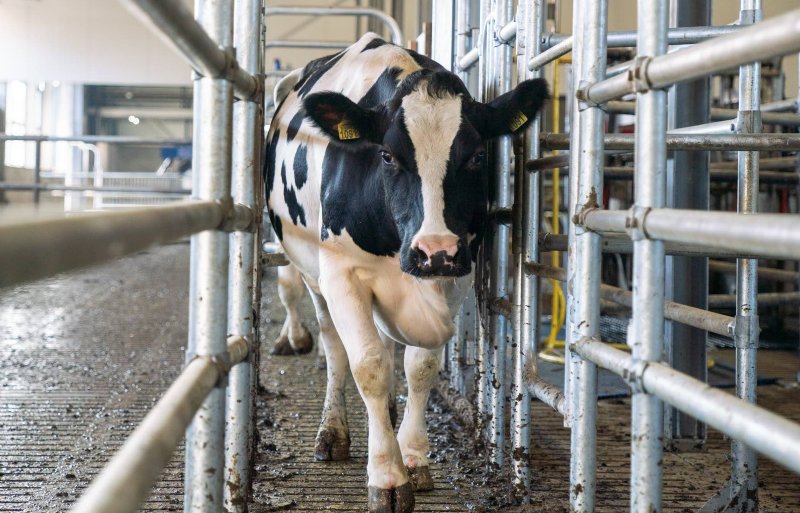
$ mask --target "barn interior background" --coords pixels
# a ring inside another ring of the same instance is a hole
[[[487,280],[459,319],[459,334],[448,347],[438,396],[432,406],[436,491],[418,496],[417,511],[567,511],[639,511],[653,503],[656,511],[800,511],[798,428],[798,302],[798,190],[798,3],[780,0],[660,2],[670,27],[715,27],[668,33],[669,51],[741,30],[754,21],[789,20],[697,54],[697,73],[680,70],[691,81],[672,88],[668,68],[663,84],[634,82],[640,96],[664,86],[651,118],[636,119],[633,89],[619,86],[634,61],[637,28],[652,36],[665,21],[632,0],[586,1],[577,18],[569,1],[267,1],[265,18],[259,1],[237,2],[233,43],[244,74],[234,78],[240,121],[232,158],[244,170],[233,185],[237,203],[249,206],[209,247],[228,245],[264,271],[261,292],[252,282],[262,271],[231,275],[231,303],[216,306],[232,318],[246,319],[254,295],[263,297],[259,323],[227,321],[191,306],[189,234],[218,225],[224,213],[210,203],[228,193],[201,185],[196,141],[218,144],[213,115],[194,99],[191,67],[179,49],[131,14],[128,4],[162,15],[162,29],[194,9],[191,1],[2,0],[0,9],[0,139],[0,511],[103,510],[103,500],[151,511],[183,509],[185,479],[202,491],[214,483],[197,484],[184,457],[181,422],[151,428],[179,443],[177,453],[123,460],[148,469],[134,487],[123,472],[79,506],[75,502],[181,371],[188,354],[221,354],[227,348],[256,373],[228,376],[239,402],[258,406],[230,424],[228,446],[253,455],[230,467],[218,501],[231,511],[363,510],[361,461],[334,466],[312,462],[311,451],[325,378],[310,359],[266,355],[283,319],[268,266],[281,258],[262,252],[252,165],[258,161],[258,95],[265,90],[264,119],[269,122],[272,86],[289,70],[348,45],[368,29],[398,39],[459,72],[477,97],[488,98],[524,75],[540,73],[551,83],[553,98],[535,133],[499,144],[498,196],[493,203],[498,235],[486,256]],[[635,133],[666,144],[663,164],[648,163],[664,183],[650,184],[632,160]],[[658,207],[782,214],[772,219],[697,218]],[[383,16],[282,12],[281,6],[374,10]],[[207,385],[226,370],[200,359],[187,369]],[[189,348],[199,325],[217,333],[214,348]],[[650,302],[632,287],[638,281],[664,293],[668,303]],[[186,501],[195,510],[220,511],[199,492]],[[601,190],[594,213],[577,200],[594,186]],[[190,61],[208,72],[221,55],[211,51]],[[109,225],[62,214],[102,210]],[[654,119],[668,123],[669,132],[635,130]],[[658,360],[715,388],[710,391],[673,373]],[[667,253],[665,268],[636,262],[636,254],[656,259]],[[199,407],[200,393],[193,385],[180,398]],[[365,453],[364,433],[353,435],[356,460]],[[215,170],[227,167],[210,151],[200,157]],[[664,343],[636,346],[644,332]],[[652,41],[644,55],[655,56],[665,41]],[[663,417],[663,440],[654,434],[659,411]],[[114,496],[115,485],[144,494]],[[736,394],[764,409],[729,401]],[[662,189],[666,205],[646,200]],[[74,271],[125,254],[126,259]],[[217,387],[211,394],[220,406],[224,396]],[[633,360],[621,353],[632,340]],[[749,67],[745,49],[761,64]],[[595,319],[588,331],[579,319]],[[711,78],[698,77],[715,65]]]

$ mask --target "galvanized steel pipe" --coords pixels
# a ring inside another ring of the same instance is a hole
[[[265,16],[289,15],[300,16],[364,16],[376,18],[380,21],[390,30],[392,43],[402,46],[405,42],[403,34],[398,24],[393,18],[382,11],[377,9],[366,8],[302,7],[277,6],[275,7],[268,7],[264,10]]]
[[[191,419],[211,390],[218,385],[227,369],[222,359],[205,356],[192,359],[180,375],[146,416],[71,509],[74,513],[132,513],[138,511],[141,503],[149,496],[153,484],[170,460]],[[227,342],[227,359],[230,365],[235,365],[248,355],[248,343],[243,337],[231,337]]]
[[[130,254],[154,245],[167,243],[198,232],[219,227],[224,219],[224,210],[221,204],[213,201],[193,201],[167,206],[53,217],[36,216],[19,218],[11,214],[6,215],[0,226],[0,287],[8,286],[99,263]]]
[[[257,78],[240,68],[232,54],[222,49],[230,46],[214,40],[207,30],[193,18],[192,13],[182,0],[125,0],[124,2],[131,12],[148,24],[154,27],[166,42],[175,46],[197,72],[204,76],[211,78],[225,77],[232,81],[238,98],[246,99],[252,97],[259,89],[259,82]]]
[[[666,139],[667,149],[674,150],[741,150],[764,151],[795,151],[800,150],[800,134],[771,134],[742,134],[720,135],[715,134],[699,135],[689,135],[667,134]],[[605,150],[631,150],[634,146],[634,136],[627,134],[605,134],[603,137]],[[562,134],[544,133],[540,136],[543,149],[570,149],[570,134]]]
[[[796,473],[800,474],[800,425],[755,405],[742,400],[724,391],[678,372],[659,362],[650,362],[645,366],[638,365],[630,355],[597,340],[581,340],[574,349],[586,358],[634,383],[641,383],[645,391],[657,396],[669,404],[693,416],[734,439],[740,440],[745,444]]]
[[[716,73],[732,67],[794,52],[800,50],[800,8],[773,18],[681,50],[657,57],[640,53],[653,59],[640,62],[641,68],[635,85],[631,74],[621,74],[606,80],[585,86],[579,93],[580,97],[590,102],[600,104],[632,92],[636,89],[660,89],[675,83]]]

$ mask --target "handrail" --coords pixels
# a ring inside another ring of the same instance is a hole
[[[232,367],[245,359],[249,351],[249,342],[245,337],[235,336],[227,340],[227,364],[222,359],[209,356],[199,356],[191,361],[125,442],[123,446],[95,479],[70,511],[83,513],[134,513],[149,494],[155,480],[166,466],[183,436],[185,430],[209,393]]]
[[[261,80],[240,68],[232,51],[222,50],[195,19],[183,1],[179,0],[123,0],[130,11],[157,31],[165,41],[175,46],[195,70],[203,76],[214,78],[228,78],[233,83],[236,96],[241,99],[250,99],[257,95],[262,86]]]
[[[397,45],[403,45],[405,41],[402,31],[395,19],[378,9],[364,8],[326,8],[277,6],[275,7],[268,7],[264,10],[265,16],[286,15],[332,16],[367,16],[376,18],[385,24],[392,34],[392,42]]]
[[[17,141],[40,142],[74,142],[97,143],[130,144],[155,145],[188,145],[192,144],[192,140],[182,139],[158,138],[152,138],[133,136],[101,135],[81,135],[67,136],[45,135],[19,135],[0,132],[0,141]]]

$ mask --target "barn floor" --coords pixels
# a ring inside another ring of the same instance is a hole
[[[188,244],[174,244],[92,269],[0,291],[0,511],[31,512],[65,511],[180,371],[186,337],[188,274]],[[311,456],[324,390],[324,373],[313,366],[314,355],[299,357],[269,357],[264,354],[259,402],[257,475],[251,512],[365,511],[365,475],[366,437],[363,407],[352,383],[348,386],[353,459],[339,463],[317,463]],[[436,491],[417,494],[417,512],[456,511],[460,512],[519,511],[548,513],[566,511],[569,454],[568,433],[555,413],[534,402],[533,502],[525,508],[505,508],[504,481],[486,474],[479,450],[453,417],[434,401],[430,417]],[[694,512],[725,481],[727,441],[712,431],[706,451],[665,455],[665,512]],[[598,511],[617,512],[627,510],[629,400],[619,399],[600,402],[598,490]],[[761,351],[759,373],[783,379],[776,385],[759,387],[759,403],[800,422],[800,390],[793,381],[800,362],[793,353]],[[800,513],[800,478],[761,460],[761,512]],[[178,453],[142,511],[182,511],[182,455]],[[265,283],[263,339],[270,342],[280,329],[283,314],[274,289],[271,270]],[[715,352],[718,361],[731,360],[730,351]],[[304,303],[311,319],[310,303]]]

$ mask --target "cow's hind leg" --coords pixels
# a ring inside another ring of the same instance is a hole
[[[327,378],[326,392],[321,421],[315,443],[314,456],[319,461],[344,460],[349,457],[350,438],[346,412],[345,391],[345,380],[349,371],[346,352],[338,333],[331,319],[325,299],[319,294],[312,291],[311,295],[316,311],[320,329],[320,346],[325,346],[324,356],[326,360]]]
[[[407,346],[405,350],[404,365],[408,388],[408,398],[405,409],[404,417],[398,432],[398,440],[406,467],[415,490],[431,490],[434,486],[427,457],[429,449],[429,443],[425,418],[425,412],[430,392],[438,375],[441,359],[442,349],[430,350],[415,347]]]
[[[280,299],[286,310],[286,319],[279,336],[275,342],[272,352],[275,355],[282,355],[305,354],[311,351],[313,346],[313,337],[302,322],[302,317],[298,308],[299,304],[302,299],[305,287],[299,272],[292,264],[278,268],[278,290]]]
[[[348,269],[336,269],[321,277],[320,283],[334,321],[346,350],[353,376],[368,412],[368,512],[373,513],[411,513],[414,508],[414,495],[390,419],[387,401],[392,372],[388,351],[382,342],[372,317],[372,299],[370,293]]]

